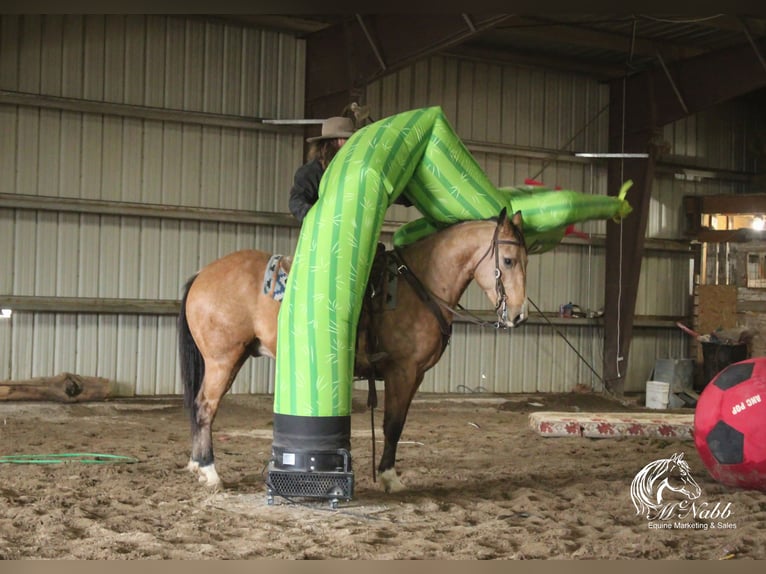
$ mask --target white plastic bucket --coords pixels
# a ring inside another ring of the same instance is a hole
[[[664,410],[668,408],[670,392],[670,383],[657,381],[647,381],[646,386],[646,407],[652,409],[660,409]]]

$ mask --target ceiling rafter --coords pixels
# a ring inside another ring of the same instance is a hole
[[[406,16],[385,14],[375,15],[353,16],[330,27],[309,35],[307,39],[306,92],[307,112],[318,118],[339,113],[338,105],[344,100],[347,105],[355,89],[359,89],[384,75],[405,67],[413,62],[461,43],[507,20],[510,15],[414,14]],[[338,61],[345,61],[346,65],[338,65]]]

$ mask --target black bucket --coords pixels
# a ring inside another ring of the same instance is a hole
[[[701,342],[703,357],[703,382],[701,390],[722,370],[729,365],[748,359],[748,351],[746,343],[726,344],[715,342]]]

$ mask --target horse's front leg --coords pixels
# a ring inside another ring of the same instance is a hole
[[[411,402],[417,388],[422,381],[423,376],[407,376],[403,373],[397,373],[397,376],[385,377],[385,406],[383,427],[385,439],[383,451],[378,469],[383,487],[386,492],[396,492],[404,490],[406,487],[399,478],[395,466],[397,448]]]

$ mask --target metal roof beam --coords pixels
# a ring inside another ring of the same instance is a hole
[[[743,32],[743,45],[729,48],[661,66],[651,70],[637,74],[626,79],[626,106],[630,111],[625,118],[625,133],[636,133],[659,126],[663,126],[710,107],[766,86],[766,71],[762,66],[753,45],[748,43]],[[766,51],[766,39],[762,38],[753,42],[761,52]],[[655,110],[656,125],[652,120],[649,109],[653,106]],[[649,106],[649,97],[653,100]]]
[[[335,25],[307,36],[306,79],[306,116],[325,117],[339,114],[343,106],[354,99],[364,86],[381,77],[437,52],[456,45],[507,20],[509,15],[416,14],[402,15],[355,15]]]

